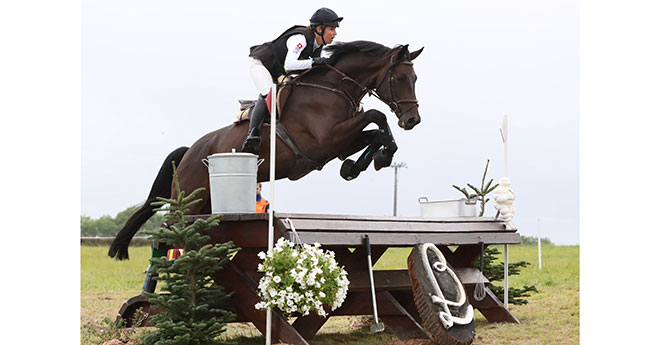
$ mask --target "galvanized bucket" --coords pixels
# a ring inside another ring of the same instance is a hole
[[[201,161],[208,167],[209,177],[210,193],[212,214],[229,214],[244,213],[252,213],[256,212],[256,198],[257,168],[263,160],[258,162],[258,156],[250,153],[237,153],[233,149],[231,153],[217,153],[209,156]]]

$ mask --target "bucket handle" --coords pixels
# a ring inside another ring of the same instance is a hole
[[[424,196],[425,197],[420,197],[419,196],[418,201],[420,204],[424,203],[428,203],[428,198]]]
[[[208,159],[204,158],[205,159],[201,159],[201,161],[207,168],[209,167],[209,163]],[[257,162],[257,166],[259,166],[263,163],[265,159],[259,159]]]

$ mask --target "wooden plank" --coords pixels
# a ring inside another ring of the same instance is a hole
[[[481,253],[481,248],[478,241],[476,244],[472,244],[462,245],[457,248],[451,255],[446,257],[451,266],[457,268],[460,267],[471,267],[474,262],[480,257]],[[489,243],[484,238],[483,242]],[[476,240],[481,241],[481,238]]]
[[[407,247],[422,243],[431,243],[443,245],[451,245],[474,244],[478,243],[482,241],[489,244],[517,244],[521,242],[520,235],[516,233],[485,233],[481,232],[467,233],[412,233],[408,234],[396,233],[388,233],[368,232],[372,246],[373,245],[396,247]],[[311,243],[318,242],[326,246],[335,246],[344,245],[349,247],[361,245],[364,232],[359,233],[299,232],[300,239],[306,243]]]
[[[252,221],[229,222],[222,222],[216,227],[211,228],[208,232],[212,242],[217,243],[222,243],[230,241],[233,241],[236,246],[241,248],[254,247],[267,247],[267,242],[268,238],[267,234],[268,223],[260,220],[250,220]],[[275,239],[283,236],[283,233],[277,228],[275,228]]]
[[[345,301],[340,308],[336,309],[332,314],[332,316],[347,315],[373,315],[373,309],[371,293],[370,291],[361,291],[353,292],[349,291]],[[390,316],[398,316],[402,315],[401,311],[390,303],[382,304],[379,301],[378,306],[378,311],[379,317]]]
[[[487,222],[410,222],[395,221],[341,220],[313,219],[298,219],[292,220],[297,232],[310,231],[317,231],[324,232],[331,231],[344,232],[349,231],[366,232],[368,231],[373,232],[377,231],[382,232],[435,232],[439,231],[450,232],[493,231],[516,232],[512,230],[506,230],[503,223]],[[290,225],[285,225],[286,229],[290,229]]]
[[[220,222],[229,222],[246,221],[257,220],[268,221],[268,213],[244,213],[242,214],[223,214],[220,218]],[[210,214],[206,214],[202,215],[194,215],[190,217],[193,221],[197,219],[205,219],[210,217]]]
[[[274,217],[280,219],[289,218],[294,221],[294,226],[296,219],[315,219],[338,220],[354,220],[391,221],[414,222],[433,222],[437,223],[446,222],[456,223],[463,222],[492,222],[503,223],[503,221],[501,220],[488,217],[443,217],[433,218],[411,217],[389,216],[376,216],[354,215],[328,214],[313,214],[291,213],[283,213],[275,212]]]
[[[400,312],[402,315],[383,315],[382,318],[387,327],[395,333],[400,340],[419,339],[431,339],[424,330],[424,329],[408,312],[388,291],[382,291],[377,294],[377,299],[378,307],[389,304]]]
[[[406,270],[379,270],[373,271],[374,275],[374,284],[377,291],[384,290],[406,290],[411,288],[411,284],[409,276]],[[349,277],[349,291],[370,291],[371,284],[369,274],[356,274]]]
[[[482,281],[488,283],[489,281],[477,268],[465,267],[457,267],[452,269],[456,273],[460,280],[463,285],[476,284],[479,282],[479,278],[482,277]]]

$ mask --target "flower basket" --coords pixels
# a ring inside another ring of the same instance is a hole
[[[297,313],[303,316],[315,311],[319,316],[324,317],[328,316],[322,305],[329,305],[333,311],[341,306],[346,297],[349,283],[346,270],[338,266],[334,258],[334,252],[321,249],[317,242],[313,245],[305,244],[297,245],[281,237],[272,249],[266,253],[261,252],[257,255],[264,261],[257,266],[259,271],[264,272],[264,276],[259,280],[258,293],[263,301],[255,304],[255,309],[264,310],[271,308],[277,308],[284,314],[288,316]]]

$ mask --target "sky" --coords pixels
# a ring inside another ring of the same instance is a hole
[[[120,1],[83,1],[81,5],[81,214],[95,218],[116,213],[144,201],[164,157],[178,146],[189,146],[201,136],[234,121],[239,99],[256,98],[257,92],[248,74],[250,46],[272,40],[292,24],[306,25],[312,13],[320,6],[328,7],[344,17],[336,41],[368,40],[390,46],[409,43],[411,51],[424,47],[423,53],[414,61],[421,123],[409,132],[396,126],[396,117],[377,99],[366,97],[363,101],[365,109],[375,108],[386,114],[399,148],[393,160],[408,165],[399,171],[397,211],[399,216],[419,216],[419,197],[442,201],[461,197],[451,185],[479,184],[486,161],[490,160],[488,176],[497,182],[503,175],[503,146],[499,131],[504,114],[509,118],[509,175],[516,198],[514,223],[522,235],[536,235],[539,217],[542,235],[561,245],[579,244],[579,44],[578,1],[434,1],[380,2],[378,7],[353,1],[332,1],[284,6],[282,2],[237,2],[229,6],[219,1]],[[394,169],[373,170],[373,165],[350,183],[339,177],[340,161],[336,160],[298,181],[277,180],[273,207],[277,212],[317,213],[392,216]],[[492,216],[496,213],[490,201],[485,215]],[[264,197],[270,198],[268,185],[264,184]]]

